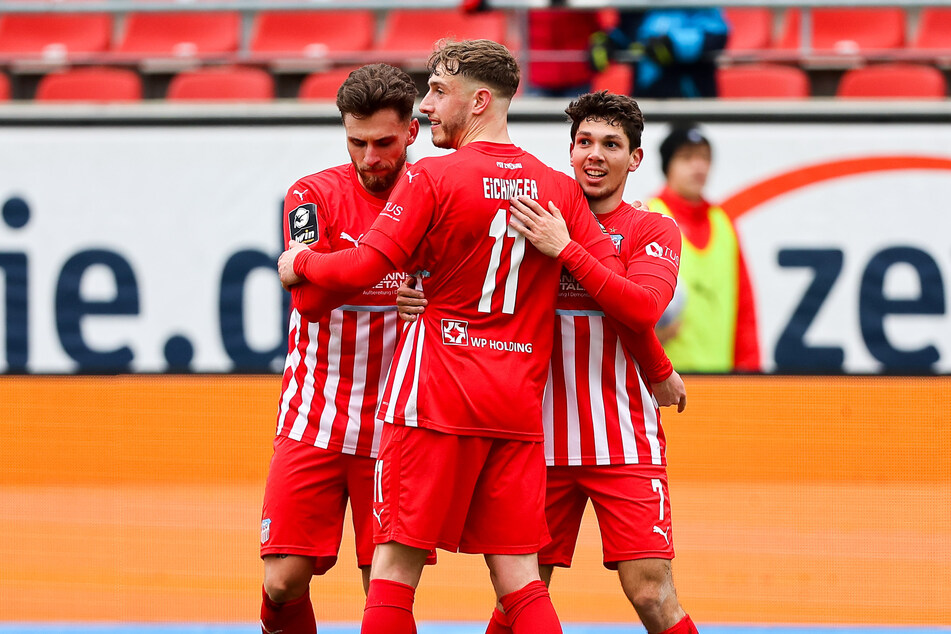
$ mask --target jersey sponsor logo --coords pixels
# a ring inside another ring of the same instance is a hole
[[[303,201],[303,195],[309,191],[310,190],[304,189],[306,190],[301,191],[294,189],[293,194],[298,196],[301,202]]]
[[[624,236],[620,234],[611,233],[610,236],[613,243],[617,251],[620,252],[621,246]],[[655,242],[651,244],[656,244]]]
[[[522,163],[509,163],[500,161],[496,163],[497,167],[501,169],[522,169]]]
[[[346,240],[352,243],[355,247],[359,245],[359,240],[366,234],[361,234],[355,239],[346,232],[341,232],[340,239]]]
[[[400,217],[403,212],[403,208],[395,203],[388,201],[383,209],[380,213],[385,216],[393,220],[398,222],[400,221]]]
[[[484,197],[487,199],[494,199],[507,200],[519,196],[528,196],[534,200],[538,200],[538,188],[535,179],[508,179],[484,177],[483,182]]]
[[[662,246],[655,241],[648,244],[645,248],[645,252],[649,256],[670,261],[679,269],[680,256],[668,247]]]
[[[399,288],[405,278],[405,274],[401,272],[390,272],[376,285],[371,290],[386,291],[394,291]]]
[[[407,171],[406,174],[410,184],[417,175],[418,177],[418,173],[412,173],[411,171]]]
[[[477,348],[487,348],[494,351],[513,352],[531,354],[533,349],[533,343],[526,343],[510,341],[505,341],[476,337],[470,338],[470,346]]]
[[[270,536],[269,531],[271,523],[271,519],[263,519],[261,525],[261,543],[263,544],[268,541]]]
[[[304,244],[311,244],[317,241],[318,232],[316,206],[314,203],[307,203],[297,207],[288,214],[288,224],[290,231],[291,238],[295,241]]]
[[[468,345],[469,340],[468,333],[468,321],[456,320],[442,319],[441,324],[442,338],[444,345],[463,346]]]

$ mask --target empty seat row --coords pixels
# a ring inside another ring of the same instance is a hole
[[[895,63],[874,65],[847,70],[839,80],[835,96],[842,98],[894,98],[917,99],[944,99],[948,93],[947,81],[941,71],[931,66]],[[773,64],[752,64],[740,66],[720,68],[717,72],[718,93],[722,99],[806,98],[811,95],[808,75],[798,67]]]
[[[848,70],[842,75],[836,90],[836,97],[857,98],[943,99],[948,95],[948,83],[942,72],[933,66],[903,63],[889,63],[872,65]],[[811,96],[810,80],[808,74],[797,66],[766,63],[756,63],[724,67],[717,69],[717,84],[719,97],[725,99],[803,99]],[[593,90],[609,90],[615,92],[625,92],[632,84],[631,67],[623,64],[614,64],[594,78]]]
[[[814,8],[809,12],[810,28],[809,51],[820,54],[848,54],[863,51],[883,51],[908,48],[923,52],[930,51],[951,53],[951,8],[923,7],[918,14],[917,25],[911,37],[906,37],[908,27],[906,10],[896,7],[866,7],[862,8]],[[801,47],[802,12],[798,9],[787,9],[783,15],[778,36],[774,38],[774,14],[771,9],[762,7],[731,7],[723,10],[731,28],[727,52],[759,51],[770,49],[781,51],[798,51]]]
[[[113,16],[108,14],[0,14],[0,57],[33,56],[51,58],[79,58],[96,54],[116,60],[155,57],[210,57],[237,54],[240,49],[241,17],[237,12],[129,13],[117,41],[112,43]],[[264,58],[278,56],[311,57],[340,56],[367,51],[400,58],[427,58],[435,41],[443,37],[472,38],[485,37],[505,43],[508,39],[507,15],[496,11],[467,16],[456,10],[392,10],[388,12],[378,39],[375,13],[365,10],[339,11],[260,11],[255,14],[248,48],[250,55]]]
[[[911,64],[882,64],[846,71],[839,82],[836,96],[844,98],[904,98],[941,99],[947,95],[948,87],[944,75],[934,67]],[[239,101],[268,101],[275,97],[274,79],[269,73],[258,68],[240,67],[220,67],[184,72],[175,76],[169,85],[166,98],[170,100]],[[36,101],[92,101],[96,102],[137,101],[142,99],[142,81],[134,71],[118,68],[85,68],[45,75],[37,86]],[[727,99],[806,98],[810,96],[809,80],[805,72],[797,67],[772,64],[753,64],[719,69],[717,79],[720,96]],[[309,75],[301,85],[298,98],[308,100],[332,100],[351,69],[338,69]],[[630,67],[624,66],[615,68],[614,74],[599,77],[594,88],[618,90],[618,86],[630,86]],[[0,101],[9,99],[9,83],[5,75],[0,75]]]

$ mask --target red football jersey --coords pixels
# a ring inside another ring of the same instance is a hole
[[[649,381],[630,351],[622,344],[614,327],[588,293],[567,271],[563,271],[555,321],[555,341],[543,408],[548,465],[665,464],[665,440],[658,408],[649,387]],[[615,210],[598,218],[610,235],[627,270],[627,277],[640,284],[667,284],[671,295],[676,285],[681,239],[677,224],[661,214],[638,210],[623,202]]]
[[[374,287],[348,300],[346,304],[311,321],[304,316],[308,311],[295,292],[289,323],[289,338],[277,424],[277,434],[327,449],[355,455],[376,457],[381,429],[375,415],[385,374],[393,355],[400,328],[395,305],[396,292],[404,276],[393,272]],[[331,168],[300,179],[289,190],[284,203],[285,247],[292,238],[320,252],[331,252],[354,247],[382,210],[386,201],[372,196],[362,187],[352,163]]]
[[[587,248],[591,255],[617,271],[622,269],[612,244],[589,209],[579,186],[569,177],[550,168],[525,151],[510,144],[474,142],[449,155],[421,160],[398,183],[384,209],[363,240],[383,253],[394,264],[416,272],[429,302],[425,313],[403,332],[389,373],[379,415],[386,421],[450,433],[542,441],[541,403],[552,346],[552,323],[561,264],[538,251],[509,225],[509,198],[525,194],[545,205],[551,200],[561,209],[574,239]]]

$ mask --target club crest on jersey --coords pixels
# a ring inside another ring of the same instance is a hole
[[[271,519],[263,519],[261,526],[261,542],[262,544],[266,543],[269,539],[269,528],[270,530]]]
[[[303,244],[311,244],[317,241],[318,233],[316,205],[312,203],[307,203],[299,206],[290,212],[287,219],[290,232],[291,239]]]
[[[468,345],[468,321],[457,320],[441,319],[442,342],[446,345],[463,346]]]
[[[620,234],[611,233],[610,236],[613,243],[617,251],[620,252],[622,240],[623,240],[624,236]]]

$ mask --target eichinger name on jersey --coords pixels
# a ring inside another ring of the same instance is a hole
[[[484,197],[488,199],[496,199],[507,200],[514,197],[521,196],[528,196],[534,200],[538,200],[538,188],[535,179],[508,179],[484,177],[483,179]]]

